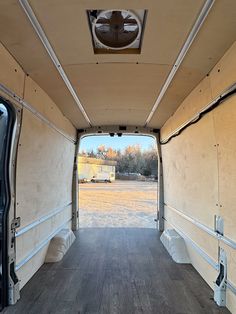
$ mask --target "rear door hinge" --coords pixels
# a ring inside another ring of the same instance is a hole
[[[218,276],[215,283],[214,290],[214,299],[218,306],[226,307],[226,297],[227,277],[227,258],[226,253],[221,247],[219,250],[219,271]]]

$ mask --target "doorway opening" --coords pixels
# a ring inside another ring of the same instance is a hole
[[[96,135],[86,136],[81,139],[79,151],[78,166],[79,190],[79,222],[80,228],[125,228],[129,227],[134,228],[156,228],[157,212],[157,153],[156,140],[154,137],[145,135],[124,135],[122,136]]]

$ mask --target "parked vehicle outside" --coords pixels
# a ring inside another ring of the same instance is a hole
[[[111,173],[106,172],[102,172],[100,173],[99,173],[91,179],[91,182],[95,183],[100,182],[108,182],[110,183],[114,181],[115,180],[115,176],[114,173],[110,172]]]

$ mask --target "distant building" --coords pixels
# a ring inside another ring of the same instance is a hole
[[[87,181],[92,181],[96,182],[100,181],[111,182],[115,180],[115,166],[117,165],[117,161],[98,159],[99,158],[83,157],[79,157],[78,160],[78,172],[79,180],[80,182]]]

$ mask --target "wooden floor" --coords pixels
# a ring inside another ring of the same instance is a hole
[[[205,313],[230,313],[226,310],[218,308],[212,299],[213,295],[212,291],[193,268],[189,265],[182,265],[174,263],[160,242],[158,232],[154,229],[112,228],[82,229],[77,233],[77,239],[61,263],[49,264],[43,266],[23,289],[21,293],[21,299],[16,305],[8,308],[4,313],[30,313],[34,314],[55,313],[105,313],[110,314],[155,313],[194,313],[198,314]]]

